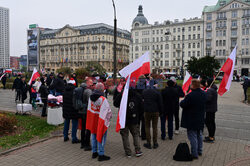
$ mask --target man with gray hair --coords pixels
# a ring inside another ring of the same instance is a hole
[[[179,127],[180,123],[179,116],[179,105],[180,104],[176,105],[176,108],[174,112],[175,124],[175,134],[179,134]],[[178,96],[179,98],[177,99],[184,97],[185,95],[183,91],[181,86],[177,85],[176,79],[175,77],[171,77],[170,80],[172,80],[174,83],[174,87],[177,91],[178,92]],[[180,103],[179,100],[178,103]]]

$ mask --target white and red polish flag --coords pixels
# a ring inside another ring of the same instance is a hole
[[[12,69],[5,69],[4,73],[12,73]]]
[[[140,76],[145,74],[149,74],[150,72],[150,61],[149,52],[146,52],[146,53],[132,63],[127,66],[124,68],[119,72],[121,76],[126,78],[126,84],[123,93],[119,111],[117,119],[116,132],[117,132],[121,131],[119,130],[125,128],[126,121],[126,117],[127,105],[128,97],[130,82],[131,79],[137,81]]]
[[[35,67],[33,70],[33,72],[29,82],[28,83],[30,86],[33,80],[34,82],[39,76],[40,78],[40,75]]]
[[[186,93],[188,90],[190,85],[193,78],[192,77],[189,73],[190,72],[186,71],[185,78],[184,79],[182,88],[185,94],[186,94]]]
[[[225,92],[229,91],[231,85],[232,79],[233,81],[233,76],[235,64],[237,50],[237,46],[236,46],[225,63],[220,70],[224,72],[224,75],[218,91],[218,93],[221,97]]]

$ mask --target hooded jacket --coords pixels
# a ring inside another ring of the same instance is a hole
[[[218,89],[216,85],[212,85],[210,89],[209,87],[206,92],[207,95],[207,99],[205,107],[205,111],[208,112],[217,112],[218,108],[217,99],[218,101],[218,96],[217,89]]]
[[[60,93],[64,92],[65,85],[64,82],[63,78],[58,76],[53,82],[50,88],[50,89],[54,89],[57,91],[55,92],[60,92]]]
[[[81,117],[81,116],[78,112],[78,111],[74,109],[73,104],[73,92],[75,88],[76,87],[72,84],[68,84],[65,89],[65,91],[63,95],[63,117],[66,119],[77,119]]]

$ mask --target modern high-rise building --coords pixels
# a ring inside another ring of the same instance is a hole
[[[10,64],[10,60],[9,45],[9,9],[2,7],[0,7],[0,69],[3,68],[9,68]]]
[[[218,0],[217,4],[212,6],[205,6],[203,10],[204,28],[205,47],[205,51],[206,55],[211,56],[215,56],[219,61],[221,65],[223,65],[233,48],[237,45],[237,56],[235,69],[235,73],[242,75],[247,75],[250,71],[250,42],[249,44],[250,36],[249,30],[250,28],[250,0]]]
[[[181,73],[185,63],[192,56],[199,57],[203,56],[203,21],[201,18],[185,19],[181,21],[177,20],[177,19],[172,22],[168,20],[163,23],[155,22],[153,25],[148,23],[148,21],[144,15],[142,6],[139,5],[138,14],[133,21],[132,26],[131,35],[132,33],[132,40],[130,56],[130,63],[136,59],[148,50],[150,52],[151,60],[151,66],[152,72],[159,73],[166,71],[173,72]]]

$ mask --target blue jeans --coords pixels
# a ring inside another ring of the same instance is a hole
[[[168,135],[171,140],[173,137],[173,113],[172,115],[168,115]]]
[[[64,94],[61,92],[55,92],[55,96],[59,96]]]
[[[55,95],[55,90],[49,90],[49,93],[53,95]]]
[[[166,135],[166,115],[162,115],[160,118],[161,122],[161,138],[164,139],[165,139]]]
[[[187,130],[188,139],[189,139],[191,146],[191,150],[192,156],[197,157],[198,157],[198,153],[202,154],[203,142],[202,130]]]
[[[76,132],[77,134],[78,123],[78,119],[72,119],[72,131],[71,135],[72,137],[72,141],[76,141],[77,139]],[[70,119],[65,119],[64,124],[64,131],[63,129],[64,138],[68,138],[68,134],[70,122]]]
[[[107,130],[103,136],[102,141],[103,142],[99,143],[96,138],[96,134],[91,134],[92,150],[93,154],[94,153],[98,152],[99,157],[100,156],[104,155],[104,147],[106,142],[107,132]]]

